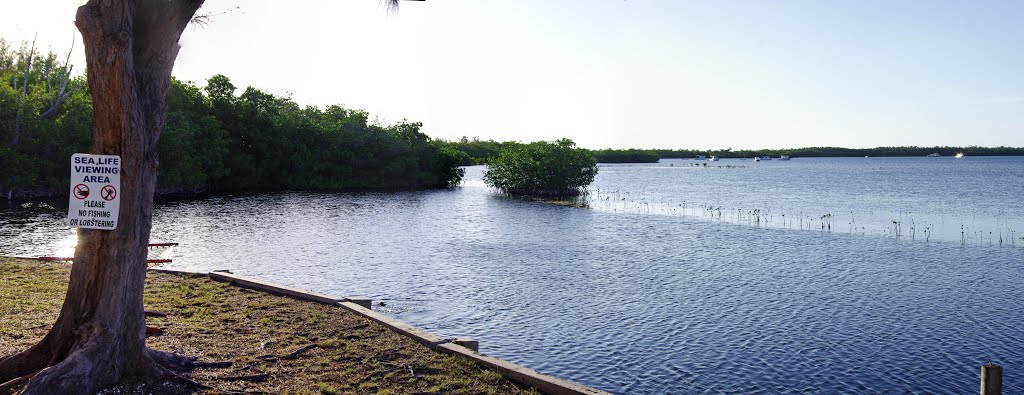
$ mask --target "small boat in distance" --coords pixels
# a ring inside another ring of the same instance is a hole
[[[756,162],[760,162],[761,160],[761,158],[757,156],[755,156],[753,160]]]
[[[787,155],[781,155],[779,159],[780,160],[790,160],[790,157]]]
[[[958,152],[954,157],[957,159],[962,159],[964,156],[965,155],[961,152]]]
[[[712,156],[707,160],[712,161],[717,161],[720,159],[716,156]]]
[[[942,156],[938,153],[934,153],[927,155],[927,157],[940,157]]]
[[[695,159],[698,160],[706,160],[706,156],[704,155],[697,155]]]

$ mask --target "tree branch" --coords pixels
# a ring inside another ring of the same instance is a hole
[[[55,117],[57,109],[62,105],[63,101],[73,93],[73,91],[65,91],[74,65],[69,64],[71,53],[73,50],[75,42],[75,37],[73,36],[71,48],[68,52],[61,76],[61,83],[52,102],[50,107],[41,114],[38,118],[40,120],[50,117]],[[47,81],[48,90],[49,92],[49,81]]]
[[[31,68],[33,60],[36,38],[34,38],[32,44],[27,61],[24,80],[22,86],[22,91],[18,101],[18,110],[16,116],[14,128],[14,133],[12,134],[11,145],[16,146],[20,138],[21,126],[21,121],[23,113],[24,104],[28,86]]]

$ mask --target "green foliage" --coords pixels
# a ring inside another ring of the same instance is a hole
[[[508,194],[517,195],[562,196],[573,196],[582,193],[593,180],[597,173],[598,169],[593,156],[588,150],[576,147],[574,141],[562,139],[555,142],[537,142],[513,145],[503,148],[497,158],[493,159],[489,165],[484,177],[486,184]]]
[[[605,149],[601,150],[596,150],[592,151],[595,158],[598,163],[657,163],[660,159],[660,155],[653,150],[627,149]]]
[[[321,108],[300,106],[287,97],[280,97],[249,86],[240,93],[226,76],[211,76],[204,88],[172,78],[167,97],[167,121],[159,141],[159,194],[283,190],[401,190],[458,186],[465,172],[459,166],[470,160],[463,152],[420,133],[421,124],[404,121],[389,127],[370,123],[368,112],[335,106]],[[67,88],[71,93],[58,107],[54,105],[63,65],[53,53],[43,57],[35,51],[26,88],[24,75],[31,50],[24,45],[15,51],[0,38],[0,142],[0,193],[21,197],[61,195],[68,193],[69,157],[76,152],[88,152],[94,116],[85,78],[71,78]],[[58,108],[52,115],[40,116],[51,107]]]
[[[91,101],[84,78],[70,78],[64,90],[69,93],[58,107],[57,94],[64,75],[63,65],[54,53],[42,54],[25,45],[16,50],[0,38],[0,170],[0,191],[5,197],[9,192],[13,196],[35,196],[67,193],[70,155],[89,146],[93,120]],[[57,109],[45,117],[41,116],[52,107]],[[31,60],[30,73],[25,74]]]
[[[287,97],[280,97],[249,86],[236,97],[236,89],[226,76],[217,75],[208,79],[205,93],[192,84],[174,80],[168,98],[169,108],[168,123],[161,140],[161,162],[172,164],[168,169],[161,168],[160,186],[167,191],[241,191],[295,189],[318,190],[388,190],[451,187],[461,182],[464,170],[459,167],[464,155],[430,139],[419,131],[422,124],[403,121],[387,127],[368,123],[369,113],[331,105],[324,109],[300,106]]]
[[[461,165],[464,166],[476,165],[489,163],[492,159],[497,157],[502,149],[519,143],[513,142],[497,142],[493,140],[481,140],[475,137],[471,140],[464,136],[458,141],[451,142],[447,141],[439,141],[442,145],[462,152],[466,155],[462,159]]]
[[[445,146],[435,142],[434,144],[438,152],[438,162],[437,166],[440,170],[440,180],[446,187],[454,187],[460,183],[465,173],[465,169],[461,167],[469,158],[467,154],[462,151]]]

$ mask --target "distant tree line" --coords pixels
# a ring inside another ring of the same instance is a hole
[[[781,149],[738,150],[726,149],[706,150],[684,149],[612,149],[590,150],[597,163],[656,163],[662,158],[682,158],[687,159],[699,156],[726,158],[752,158],[756,156],[765,156],[778,157],[784,155],[792,157],[857,157],[870,156],[875,157],[924,156],[935,153],[945,156],[952,156],[961,152],[968,156],[1024,156],[1024,147],[984,147],[972,146],[962,147],[942,146],[932,147],[899,146],[893,147],[859,148],[824,147],[813,147]],[[440,141],[442,145],[465,153],[461,165],[487,164],[499,155],[501,149],[523,143],[515,142],[499,142],[492,140],[469,139],[463,137],[457,141]]]
[[[457,141],[452,141],[438,140],[438,143],[443,146],[460,152],[465,154],[461,159],[461,165],[466,166],[486,164],[493,159],[498,157],[502,149],[521,144],[517,142],[497,142],[493,140],[481,140],[478,138],[469,139],[465,136]]]
[[[722,150],[689,150],[685,149],[671,150],[654,150],[661,158],[693,158],[698,155],[715,156],[722,158],[752,158],[756,156],[765,156],[778,157],[784,155],[792,157],[860,157],[864,156],[881,157],[903,157],[924,156],[935,153],[945,156],[952,156],[961,152],[968,156],[1024,156],[1024,147],[985,147],[971,146],[963,147],[941,146],[932,147],[899,146],[895,147],[857,148],[827,147],[812,147],[785,149],[735,150],[728,149]]]
[[[458,150],[466,154],[465,160],[461,163],[466,166],[472,165],[487,164],[499,156],[503,149],[523,144],[515,141],[499,142],[492,140],[481,140],[477,138],[470,139],[463,137],[456,141],[443,141],[442,144],[450,148]],[[656,163],[660,157],[656,150],[626,149],[603,149],[601,150],[588,150],[598,163]]]
[[[158,193],[185,193],[292,190],[396,190],[450,187],[460,183],[464,170],[458,167],[467,160],[467,155],[420,132],[421,123],[401,122],[386,127],[369,121],[367,112],[334,105],[323,108],[297,105],[293,100],[249,87],[237,95],[235,86],[222,74],[209,79],[205,88],[174,79],[168,94],[167,123],[159,141],[159,168]],[[92,136],[93,112],[84,76],[72,76],[71,68],[51,53],[43,57],[27,44],[15,49],[0,38],[0,150],[0,193],[16,197],[67,195],[71,154],[88,151]]]
[[[652,150],[630,149],[604,149],[600,150],[591,150],[591,152],[598,163],[655,163],[659,161],[661,157],[656,151]]]

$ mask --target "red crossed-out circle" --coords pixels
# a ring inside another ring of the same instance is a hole
[[[117,197],[117,191],[113,186],[108,184],[103,187],[100,192],[100,195],[104,200],[109,201]]]
[[[84,184],[77,184],[73,189],[72,193],[77,199],[82,200],[88,197],[90,192],[89,187]]]

